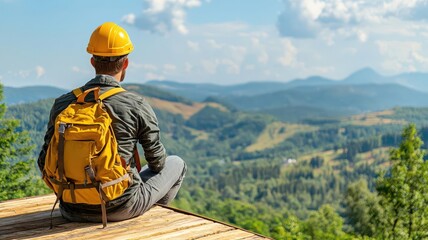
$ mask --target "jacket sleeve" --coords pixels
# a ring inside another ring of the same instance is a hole
[[[160,130],[158,126],[158,121],[154,112],[150,105],[144,100],[141,104],[140,116],[139,117],[140,122],[138,131],[138,135],[139,141],[142,146],[144,150],[144,154],[148,164],[149,169],[155,172],[158,172],[162,170],[164,166],[166,157],[166,152],[164,147],[160,140]]]
[[[54,106],[51,108],[49,120],[48,122],[47,129],[44,139],[44,143],[40,152],[38,159],[38,166],[41,172],[43,173],[44,166],[45,162],[46,153],[47,153],[48,146],[52,137],[54,133],[54,123],[55,119],[54,112]]]

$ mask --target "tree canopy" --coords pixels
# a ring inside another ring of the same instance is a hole
[[[25,132],[20,132],[16,131],[20,124],[18,120],[4,118],[6,110],[6,106],[3,102],[3,88],[0,83],[0,201],[8,199],[22,197],[30,195],[34,195],[46,192],[46,189],[39,179],[35,179],[34,175],[35,167],[34,169],[35,161],[31,154],[34,146],[29,144],[30,140],[28,134]]]

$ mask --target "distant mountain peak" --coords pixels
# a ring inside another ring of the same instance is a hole
[[[385,79],[385,77],[381,75],[373,69],[369,67],[365,67],[355,72],[343,80],[345,81],[343,82],[355,84],[368,83],[383,83]]]
[[[373,76],[380,77],[381,75],[372,68],[368,67],[364,67],[366,68],[363,68],[351,74],[348,78],[352,77],[353,76]]]

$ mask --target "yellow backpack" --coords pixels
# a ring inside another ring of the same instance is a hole
[[[103,100],[115,94],[126,91],[122,88],[113,88],[99,96],[99,88],[92,88],[83,92],[79,89],[72,90],[78,100],[66,108],[56,117],[54,134],[49,144],[45,161],[43,178],[47,185],[56,192],[57,198],[52,211],[60,198],[66,203],[80,203],[96,205],[101,205],[103,226],[105,227],[107,222],[105,203],[122,195],[130,183],[130,177],[127,172],[125,163],[118,154],[117,143],[111,124],[112,120],[109,115],[103,108]],[[86,95],[92,91],[94,95],[95,102],[85,102]]]

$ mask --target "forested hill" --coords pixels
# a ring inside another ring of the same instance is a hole
[[[324,221],[325,215],[329,216],[328,224],[332,224],[336,227],[331,231],[345,235],[345,230],[350,234],[359,234],[355,224],[355,219],[347,214],[346,196],[348,187],[357,184],[359,179],[364,178],[367,182],[366,188],[373,189],[378,170],[386,167],[389,148],[398,144],[402,126],[410,122],[415,122],[419,126],[428,126],[428,108],[396,108],[384,111],[326,120],[308,120],[300,124],[280,121],[268,115],[259,113],[246,113],[217,103],[203,102],[194,102],[157,89],[149,92],[141,85],[131,84],[124,87],[131,91],[142,93],[153,106],[159,119],[163,142],[166,146],[169,154],[177,154],[183,157],[189,166],[186,182],[175,203],[178,207],[229,222],[278,239],[283,239],[294,234],[312,234],[309,226],[316,226]],[[34,155],[38,154],[44,133],[52,99],[47,99],[36,102],[9,106],[7,116],[20,119],[22,124],[21,130],[28,130],[35,146]],[[428,144],[428,129],[422,128],[422,135]],[[324,225],[318,229],[325,229]]]
[[[354,114],[384,110],[399,106],[423,107],[428,105],[428,93],[421,92],[395,84],[362,84],[358,85],[344,85],[314,86],[298,87],[287,90],[279,91],[261,95],[251,96],[233,96],[222,99],[239,109],[244,110],[259,111],[269,113],[283,120],[290,120],[287,115],[293,115],[302,121],[307,118],[298,111],[290,111],[291,108],[298,109],[313,108],[315,112],[319,112],[320,117],[344,116]]]
[[[293,122],[304,122],[309,119],[332,118],[383,110],[395,107],[428,107],[428,89],[425,85],[428,74],[422,73],[405,73],[394,76],[384,76],[369,68],[365,68],[354,73],[342,80],[333,80],[318,76],[314,76],[303,79],[298,79],[283,83],[270,81],[260,82],[252,82],[234,85],[225,85],[181,83],[169,81],[152,81],[145,83],[186,98],[200,101],[207,100],[216,102],[239,110],[266,113],[284,121]]]
[[[7,87],[7,86],[3,88],[4,94],[4,101],[7,105],[23,103],[32,102],[43,99],[54,98],[63,94],[67,92],[67,90],[49,86],[41,86],[19,87]]]
[[[196,111],[184,106],[196,106],[199,110],[203,104],[195,103],[192,99],[202,99],[206,102],[216,103],[231,110],[250,111],[271,115],[282,121],[301,123],[313,119],[325,119],[348,116],[361,113],[365,113],[398,107],[428,107],[428,93],[412,89],[398,84],[386,83],[383,77],[370,70],[365,70],[356,73],[339,82],[319,77],[313,77],[303,80],[296,80],[288,83],[268,82],[257,82],[228,86],[223,86],[211,84],[201,84],[179,83],[166,81],[150,82],[146,84],[139,84],[125,83],[123,87],[149,98],[157,99],[153,103],[172,111],[171,105],[160,103],[163,101],[174,102],[175,114],[185,110],[186,117]],[[28,87],[24,88],[5,88],[6,101],[8,105],[35,101],[40,99],[58,96],[67,91],[61,89],[45,87]],[[415,82],[422,75],[415,75]],[[359,83],[356,79],[360,79]]]

